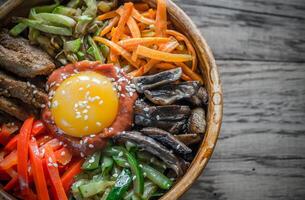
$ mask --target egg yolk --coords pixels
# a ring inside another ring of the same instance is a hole
[[[51,104],[51,112],[55,123],[65,134],[76,137],[83,137],[92,134],[96,134],[100,132],[111,125],[115,119],[118,111],[118,95],[110,79],[102,75],[95,72],[88,72],[79,73],[68,78],[62,82],[55,92]]]

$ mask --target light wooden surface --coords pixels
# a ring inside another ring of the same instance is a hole
[[[185,200],[204,199],[214,200],[218,199],[239,200],[263,200],[268,199],[299,200],[305,200],[305,0],[300,0],[176,0],[175,2],[191,17],[200,29],[213,51],[220,69],[224,92],[224,116],[221,134],[215,151],[207,167],[199,179],[193,186],[181,199]]]

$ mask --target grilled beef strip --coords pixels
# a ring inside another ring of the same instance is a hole
[[[11,97],[19,99],[25,103],[33,106],[37,108],[41,108],[44,107],[48,97],[46,93],[39,89],[34,85],[27,82],[22,81],[18,80],[11,76],[1,71],[0,72],[0,95],[8,97]]]
[[[9,35],[6,29],[0,32],[0,67],[18,75],[18,76],[32,78],[38,75],[47,75],[51,73],[55,69],[55,65],[52,60],[52,59],[46,52],[39,48],[35,46],[31,45],[29,41],[23,38],[19,37],[16,38]]]
[[[0,110],[12,116],[13,116],[22,121],[26,120],[29,116],[33,114],[33,113],[26,109],[25,110],[25,106],[19,103],[17,102],[19,101],[9,98],[5,98],[7,97],[0,96]]]

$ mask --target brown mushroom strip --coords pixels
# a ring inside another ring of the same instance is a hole
[[[29,41],[20,37],[16,38],[12,37],[5,31],[0,31],[0,67],[1,67],[11,72],[23,77],[28,77],[32,78],[38,75],[47,75],[51,73],[55,68],[55,66],[50,56],[45,52],[39,48],[31,45]]]
[[[206,125],[205,112],[203,108],[196,108],[194,109],[193,109],[189,119],[188,122],[188,131],[189,133],[202,134],[205,132]]]
[[[47,94],[38,89],[35,85],[30,84],[29,82],[25,82],[18,80],[17,80],[11,76],[0,71],[0,94],[7,97],[13,97],[19,99],[24,102],[37,108],[41,108],[44,107],[44,106],[47,101]]]
[[[146,90],[144,91],[145,97],[151,101],[153,103],[157,105],[169,105],[174,103],[177,101],[184,99],[189,99],[196,94],[200,86],[200,83],[195,81],[187,81],[189,82],[175,83],[174,83],[159,87],[155,89],[151,90]]]
[[[172,135],[169,133],[161,129],[152,127],[142,128],[141,133],[142,133],[158,141],[162,144],[174,150],[174,152],[183,156],[184,156],[191,153],[193,151],[183,143],[181,142]]]
[[[182,163],[179,160],[175,155],[164,146],[159,143],[153,139],[149,137],[143,135],[142,133],[133,131],[134,132],[123,132],[115,136],[116,137],[113,138],[119,142],[123,142],[130,141],[134,143],[146,151],[156,156],[162,160],[168,167],[174,170],[178,177],[183,175]]]
[[[136,88],[137,92],[142,93],[146,90],[151,89],[168,84],[169,83],[179,80],[182,74],[182,69],[180,68],[174,68],[176,69],[169,70],[152,75],[137,77],[133,78],[132,81],[136,86]]]
[[[207,104],[208,102],[208,95],[207,91],[204,87],[200,87],[196,94],[194,95],[189,99],[186,99],[194,105],[197,106],[202,106]]]
[[[194,134],[182,134],[178,135],[173,136],[178,139],[178,140],[182,142],[186,145],[190,145],[195,144],[200,142],[202,138],[201,137],[200,135]]]

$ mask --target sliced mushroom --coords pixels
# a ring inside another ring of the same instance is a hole
[[[201,139],[202,139],[200,135],[196,134],[181,134],[179,135],[175,135],[174,137],[186,145],[190,145],[195,144],[201,141]]]
[[[153,103],[157,105],[169,105],[174,103],[179,100],[185,99],[189,99],[196,94],[200,86],[200,83],[196,81],[187,81],[189,82],[175,83],[170,84],[151,90],[145,90],[144,93],[146,97],[147,98]]]
[[[205,132],[206,124],[205,116],[205,112],[203,108],[197,108],[193,109],[189,119],[188,122],[188,132],[198,134],[203,134]]]
[[[161,159],[168,167],[174,170],[178,177],[183,175],[183,172],[182,165],[178,158],[170,151],[164,146],[153,139],[142,134],[143,133],[133,131],[131,132],[123,132],[115,136],[114,139],[119,142],[126,142],[127,140],[132,142],[139,146],[139,147]]]
[[[161,129],[152,127],[147,127],[149,128],[143,128],[140,132],[158,141],[165,146],[174,150],[174,152],[183,156],[187,156],[186,155],[191,153],[192,151],[191,149],[177,139],[171,134]]]
[[[208,100],[208,95],[207,91],[204,87],[200,87],[196,94],[194,95],[189,99],[186,99],[194,105],[197,106],[202,106],[207,104]]]
[[[132,82],[136,85],[136,88],[137,92],[142,93],[146,90],[151,89],[170,83],[180,79],[180,78],[182,74],[182,69],[180,68],[174,68],[176,69],[169,70],[152,75],[145,76],[133,78]]]

